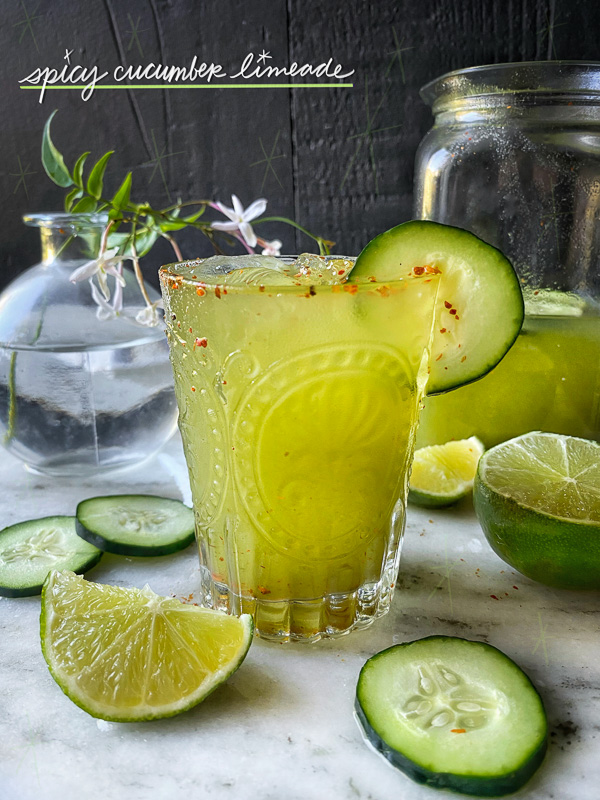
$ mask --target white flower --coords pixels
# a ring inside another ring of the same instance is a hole
[[[136,313],[135,320],[138,324],[146,326],[153,327],[159,324],[161,319],[158,313],[159,308],[164,308],[162,299],[158,299],[153,303],[145,307]]]
[[[70,276],[70,281],[74,283],[83,280],[92,278],[97,275],[99,284],[106,301],[110,298],[110,293],[108,289],[107,276],[111,275],[116,278],[117,284],[125,285],[124,279],[116,267],[124,260],[123,256],[117,256],[118,248],[114,248],[106,250],[95,259],[87,262],[72,272]]]
[[[264,247],[262,251],[263,255],[277,256],[281,255],[281,251],[282,243],[280,240],[274,240],[270,241],[263,241]]]
[[[215,203],[220,211],[232,221],[228,222],[213,222],[211,227],[217,230],[228,231],[239,231],[247,244],[251,247],[255,246],[257,242],[257,238],[251,225],[250,221],[258,217],[265,211],[267,204],[266,199],[259,199],[255,201],[246,209],[244,209],[239,199],[236,195],[232,195],[232,200],[233,208],[227,207],[220,203]]]
[[[120,310],[114,307],[109,303],[95,285],[92,279],[88,282],[90,282],[92,297],[98,307],[96,313],[98,320],[105,321],[115,318]],[[115,291],[115,301],[117,298],[117,294]]]

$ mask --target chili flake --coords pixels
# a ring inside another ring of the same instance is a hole
[[[215,295],[219,300],[221,297],[221,291],[219,286],[216,286],[215,289]]]
[[[207,346],[207,340],[206,336],[201,338],[196,338],[194,342],[194,348],[197,346],[206,348]]]
[[[436,358],[435,360],[438,361],[442,358],[443,354],[444,353],[440,353]]]
[[[447,309],[453,308],[452,307],[452,303],[451,303],[448,301],[444,301],[444,304]]]
[[[203,296],[207,293],[205,291],[201,286],[197,287],[196,292],[198,296]]]
[[[451,308],[449,311],[450,315],[456,315],[457,311],[455,308]]]
[[[440,330],[440,334],[441,332],[442,334],[448,331],[447,330],[446,328],[441,328]]]
[[[458,728],[460,729],[451,729],[451,732],[454,733],[466,733],[466,729],[462,728]]]

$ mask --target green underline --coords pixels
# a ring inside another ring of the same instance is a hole
[[[94,91],[101,89],[118,89],[122,90],[135,89],[240,89],[244,88],[253,89],[292,88],[353,88],[353,83],[276,83],[274,84],[178,84],[174,85],[168,84],[124,84],[115,85],[97,84],[93,87]],[[35,84],[37,85],[20,86],[21,89],[55,90],[59,89],[72,90],[83,90],[91,87],[87,85],[49,85]]]

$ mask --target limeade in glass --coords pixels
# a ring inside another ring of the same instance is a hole
[[[353,263],[351,259],[302,257],[297,261],[267,257],[223,257],[162,267],[161,280],[184,447],[191,481],[202,575],[202,603],[234,613],[252,612],[259,635],[276,640],[310,640],[337,636],[365,625],[388,610],[396,578],[405,517],[406,494],[420,404],[427,379],[438,275],[424,274],[382,284],[367,279],[362,282],[344,282]]]
[[[527,313],[520,335],[501,363],[482,379],[446,394],[426,398],[417,439],[418,446],[440,444],[453,439],[464,439],[476,434],[488,448],[532,430],[539,430],[600,440],[600,310],[595,303],[586,302],[576,297],[547,291],[539,302],[526,303]]]

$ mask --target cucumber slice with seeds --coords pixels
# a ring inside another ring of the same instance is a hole
[[[150,495],[116,495],[112,496],[90,498],[79,503],[77,507],[77,532],[80,537],[104,551],[116,554],[135,556],[156,556],[169,554],[186,548],[194,540],[194,515],[192,510],[179,501]]]
[[[429,378],[426,393],[432,396],[480,379],[497,365],[516,340],[524,319],[524,304],[518,278],[509,260],[497,249],[465,230],[430,221],[414,220],[402,224],[375,237],[361,252],[351,273],[351,278],[374,276],[379,282],[399,279],[426,266],[439,269],[442,273],[433,342]]]
[[[499,796],[516,791],[532,776],[542,762],[547,746],[547,722],[542,700],[527,675],[507,656],[488,644],[444,636],[432,636],[386,649],[369,659],[363,667],[358,680],[355,710],[366,739],[385,758],[415,781],[436,788],[445,788],[466,794],[487,797]]]
[[[39,595],[47,575],[54,569],[83,573],[95,566],[102,556],[102,551],[77,536],[75,518],[68,516],[51,516],[15,524],[0,531],[0,595],[11,597],[19,597]]]

